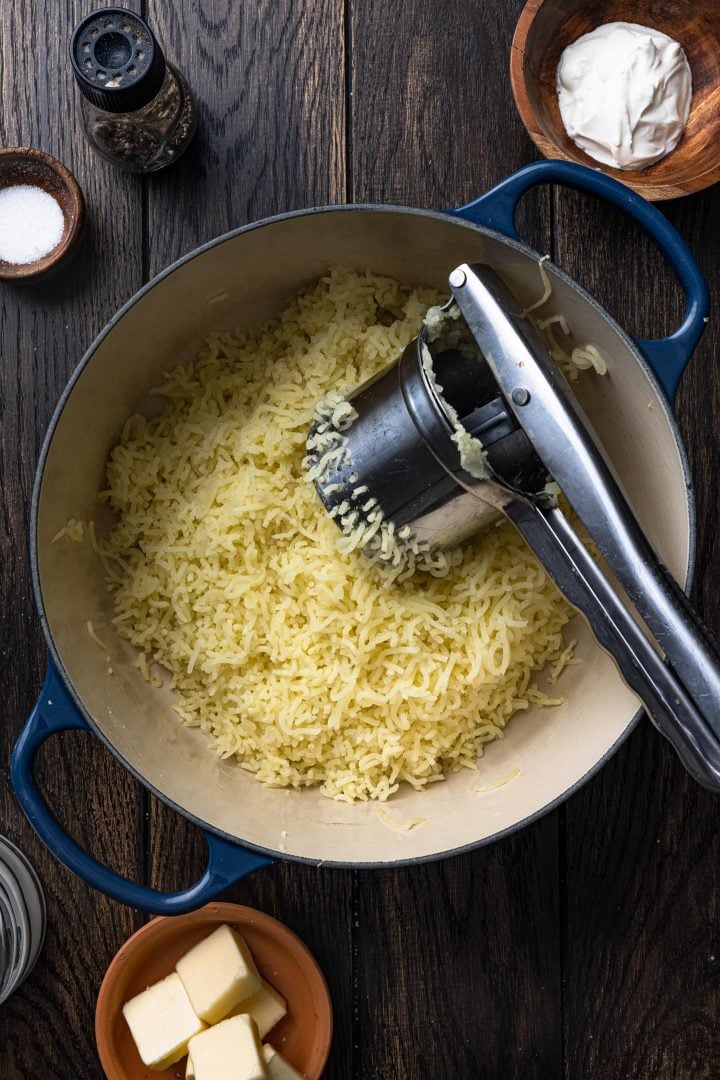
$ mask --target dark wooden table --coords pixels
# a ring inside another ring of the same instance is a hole
[[[0,831],[22,846],[39,869],[49,900],[48,936],[42,958],[27,984],[0,1010],[0,1075],[6,1080],[91,1080],[101,1077],[93,1035],[94,1002],[104,970],[117,948],[146,918],[90,891],[45,852],[13,801],[7,768],[11,747],[40,687],[45,657],[29,583],[26,532],[31,483],[42,436],[68,375],[103,324],[143,283],[183,253],[232,227],[280,211],[342,201],[381,201],[440,208],[465,202],[535,156],[514,109],[507,76],[510,42],[522,0],[136,0],[171,57],[186,72],[199,97],[201,122],[195,146],[173,170],[145,181],[116,172],[88,151],[79,129],[65,43],[73,25],[91,6],[78,0],[4,0],[0,8],[0,137],[3,144],[30,144],[54,152],[75,171],[87,195],[93,225],[82,254],[65,276],[41,287],[0,288],[0,570],[3,602],[0,617],[1,746]],[[310,944],[326,971],[336,1010],[336,1034],[327,1080],[520,1080],[648,1078],[709,1080],[720,1076],[720,804],[689,780],[664,741],[644,721],[605,769],[564,806],[519,834],[469,856],[417,869],[354,873],[278,865],[248,878],[229,897],[265,909],[289,924]],[[47,747],[40,766],[41,785],[71,831],[99,857],[128,875],[167,890],[190,882],[201,868],[204,847],[197,831],[153,800],[92,738],[67,734]],[[658,334],[676,323],[680,304],[672,278],[633,227],[573,193],[547,189],[527,200],[521,217],[525,236],[581,280],[632,332]],[[720,632],[720,552],[717,505],[720,382],[717,328],[712,321],[681,388],[678,411],[697,486],[699,524],[696,599],[711,627]],[[720,187],[663,207],[696,251],[715,293],[720,276]]]

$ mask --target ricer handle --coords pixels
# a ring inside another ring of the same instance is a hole
[[[512,499],[504,506],[504,511],[553,578],[569,602],[585,616],[598,642],[614,659],[627,685],[638,695],[658,730],[670,741],[688,772],[704,787],[720,793],[720,740],[717,721],[720,699],[700,702],[693,697],[671,666],[665,663],[559,509],[543,510],[534,504],[520,499]],[[708,647],[705,630],[678,587],[676,617],[701,637],[703,648]],[[720,674],[715,661],[714,676]]]
[[[553,361],[531,322],[524,317],[511,291],[491,268],[478,264],[471,266],[464,264],[451,273],[449,280],[453,295],[509,407],[548,474],[556,481],[665,655],[665,659],[704,720],[713,740],[720,746],[720,649],[654,552],[628,502],[598,438],[573,391]]]

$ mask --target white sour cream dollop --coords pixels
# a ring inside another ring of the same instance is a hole
[[[568,135],[589,155],[603,164],[623,170],[642,169],[661,159],[675,148],[687,123],[692,95],[692,75],[686,55],[680,44],[662,32],[633,23],[612,22],[584,35],[563,51],[557,70],[557,89],[561,116]]]

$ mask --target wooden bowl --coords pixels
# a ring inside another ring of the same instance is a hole
[[[319,1080],[327,1060],[332,1036],[332,1008],[325,979],[314,957],[295,934],[271,916],[251,908],[229,903],[213,903],[185,916],[155,918],[134,934],[121,948],[109,966],[100,989],[96,1009],[96,1039],[100,1060],[108,1080],[182,1080],[185,1076],[185,1058],[163,1071],[153,1071],[143,1065],[121,1010],[124,1003],[148,986],[172,973],[176,963],[187,951],[223,923],[236,928],[246,940],[262,977],[279,991],[287,1001],[288,1013],[266,1038],[293,1066],[310,1080]]]
[[[511,50],[510,70],[513,93],[518,111],[534,143],[546,157],[570,160],[604,171],[653,202],[696,192],[720,180],[720,3],[716,0],[534,0],[528,0],[516,27]],[[693,95],[687,127],[677,147],[665,158],[641,171],[616,170],[598,163],[577,146],[566,133],[560,115],[556,89],[556,70],[563,50],[582,35],[606,23],[615,21],[634,22],[662,31],[679,42],[687,55],[693,78]]]
[[[79,245],[85,225],[86,215],[85,201],[81,190],[74,176],[63,164],[49,154],[39,149],[18,147],[0,148],[0,188],[21,184],[34,185],[44,190],[56,199],[63,213],[64,227],[60,242],[49,254],[31,263],[15,264],[0,259],[0,280],[11,281],[34,281],[46,277],[55,272],[70,259]]]

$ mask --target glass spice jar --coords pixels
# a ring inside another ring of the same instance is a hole
[[[20,985],[30,973],[39,955],[44,939],[46,927],[46,906],[41,886],[34,869],[20,850],[7,839],[0,835],[0,1005],[4,1002]]]
[[[172,164],[187,148],[195,132],[197,119],[196,107],[190,87],[182,74],[168,62],[148,25],[135,13],[121,8],[109,7],[97,10],[77,24],[70,41],[70,59],[81,95],[80,104],[84,132],[92,148],[109,162],[126,170],[139,173],[151,173]]]

